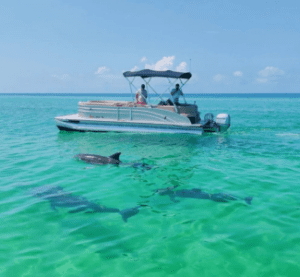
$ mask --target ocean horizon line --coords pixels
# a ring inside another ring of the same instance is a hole
[[[240,97],[272,98],[300,98],[300,92],[298,93],[185,93],[184,95],[188,97],[196,97],[196,98],[205,96],[206,97],[235,97],[242,98]],[[0,91],[0,96],[63,96],[63,97],[67,96],[71,97],[74,96],[78,97],[79,96],[97,96],[126,97],[130,97],[133,95],[130,93],[62,93],[38,93],[34,92],[30,93],[1,93]],[[152,97],[156,97],[156,94],[150,93],[149,96]],[[167,96],[167,93],[163,94]]]

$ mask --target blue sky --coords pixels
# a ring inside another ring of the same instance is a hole
[[[300,1],[220,1],[216,0],[188,1],[167,0],[137,1],[78,1],[74,0],[58,1],[3,1],[0,6],[0,93],[61,93],[130,93],[128,84],[122,75],[123,71],[148,68],[160,70],[172,70],[189,71],[191,62],[191,70],[193,77],[185,88],[185,93],[266,93],[273,92],[290,93],[300,92]],[[161,87],[161,80],[156,84]]]

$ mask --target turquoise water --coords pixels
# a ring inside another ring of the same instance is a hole
[[[190,135],[95,133],[75,133],[59,132],[54,123],[54,116],[76,113],[78,101],[96,99],[89,96],[41,96],[1,95],[0,100],[0,119],[1,125],[0,148],[1,185],[0,202],[0,276],[216,276],[300,276],[300,199],[299,195],[300,165],[300,98],[276,97],[201,97],[189,96],[189,101],[197,101],[202,117],[207,112],[217,113],[225,112],[231,114],[232,126],[229,133],[198,136]],[[68,208],[51,209],[49,202],[32,196],[31,190],[45,185],[61,186],[64,190],[99,204],[122,209],[134,207],[141,204],[147,205],[125,223],[118,214],[68,213]],[[241,200],[224,203],[195,199],[181,199],[177,204],[170,201],[169,197],[153,194],[154,190],[179,184],[179,189],[199,188],[209,193],[226,192],[241,198],[253,196],[252,206]],[[76,160],[72,157],[79,153],[92,153],[106,156],[121,151],[122,162],[145,162],[154,166],[152,170],[144,170],[123,166],[92,166]],[[117,99],[125,100],[129,99],[123,96]]]

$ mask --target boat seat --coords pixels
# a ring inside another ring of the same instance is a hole
[[[168,105],[157,105],[156,108],[170,111],[175,112],[174,106]]]
[[[181,106],[177,106],[178,112],[180,114],[187,116],[196,116],[197,114],[197,106],[195,105],[179,105]],[[159,105],[155,108],[166,110],[173,112],[175,112],[174,106],[168,105]]]

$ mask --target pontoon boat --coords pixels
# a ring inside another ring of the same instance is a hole
[[[151,79],[158,77],[167,79],[170,84],[169,91],[174,84],[174,80],[180,82],[180,90],[192,76],[190,72],[185,73],[170,71],[156,71],[147,69],[133,72],[129,71],[122,73],[129,83],[133,100],[132,88],[136,88],[133,83],[135,77],[141,77],[146,84],[147,90],[151,89],[156,95],[161,104],[153,105],[149,103],[145,105],[138,104],[133,101],[95,101],[79,102],[79,111],[77,114],[61,116],[55,118],[57,126],[60,130],[86,132],[84,131],[101,132],[113,131],[118,132],[161,133],[177,133],[200,134],[204,132],[217,132],[226,131],[230,126],[230,116],[227,114],[218,114],[215,121],[212,114],[206,114],[202,121],[196,104],[188,104],[183,96],[184,102],[179,105],[166,105],[162,95],[156,92],[150,84]]]

